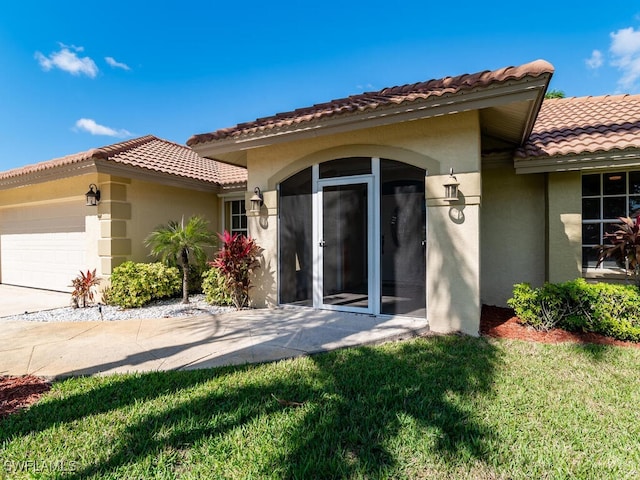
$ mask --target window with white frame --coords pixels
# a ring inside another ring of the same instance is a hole
[[[586,174],[582,176],[582,262],[583,268],[595,268],[597,264],[598,250],[594,247],[603,243],[605,233],[615,231],[619,222],[618,217],[635,216],[640,213],[640,171],[618,171],[604,173]],[[607,259],[600,267],[605,268],[619,267],[614,260]]]
[[[247,219],[245,209],[245,199],[227,199],[225,202],[225,229],[234,235],[235,233],[246,236],[248,235],[247,227]]]

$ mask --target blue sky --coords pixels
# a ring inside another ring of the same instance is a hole
[[[616,0],[589,6],[587,2],[511,2],[504,4],[460,1],[451,4],[408,0],[400,3],[372,1],[274,2],[157,1],[148,3],[114,0],[109,2],[22,0],[0,6],[0,167],[2,171],[150,134],[183,144],[192,134],[208,132],[265,116],[380,88],[526,63],[542,57],[557,69],[550,86],[571,96],[640,93],[640,3]]]

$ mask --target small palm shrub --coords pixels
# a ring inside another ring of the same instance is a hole
[[[74,287],[72,294],[73,307],[85,307],[94,302],[94,295],[93,288],[97,286],[100,282],[100,278],[96,277],[96,268],[92,271],[89,270],[85,273],[80,271],[79,275],[72,280],[72,287]]]
[[[219,269],[215,267],[211,267],[202,274],[202,290],[208,303],[212,305],[229,306],[233,305],[233,298],[227,286],[226,279],[221,273]]]
[[[224,276],[226,285],[232,299],[234,305],[238,310],[244,307],[248,304],[249,296],[249,290],[251,286],[251,273],[260,266],[259,257],[262,250],[253,239],[237,234],[232,234],[225,230],[222,234],[218,234],[222,244],[215,260],[209,264],[215,268],[219,269],[220,274]]]
[[[215,242],[215,235],[207,229],[208,223],[203,217],[194,215],[186,223],[183,216],[181,222],[169,221],[167,225],[161,225],[147,237],[146,244],[151,250],[151,255],[158,257],[169,266],[179,264],[183,277],[182,287],[183,297],[183,303],[189,303],[190,280],[192,276],[191,271],[195,266],[196,270],[205,266],[207,258],[206,247],[212,247]],[[196,273],[199,280],[200,274]]]
[[[523,283],[514,286],[513,297],[507,301],[514,310],[521,322],[540,330],[545,330],[556,327],[571,331],[581,331],[597,333],[623,340],[640,341],[640,289],[635,285],[596,283],[588,283],[583,279],[577,279],[569,282],[555,284],[547,283],[538,288],[532,288],[529,284]]]
[[[125,308],[141,307],[154,300],[176,296],[181,290],[181,278],[179,270],[175,267],[168,267],[160,263],[136,263],[129,261],[120,265],[114,269],[111,278],[111,284],[108,295],[108,303]]]
[[[638,222],[639,216],[634,218],[626,217],[618,217],[620,223],[614,232],[605,233],[604,239],[610,243],[598,246],[598,266],[607,258],[614,258],[619,266],[625,268],[626,272],[633,275],[636,285],[640,285],[640,225]]]

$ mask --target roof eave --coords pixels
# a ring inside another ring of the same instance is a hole
[[[191,145],[192,150],[204,157],[239,166],[246,167],[246,154],[241,153],[251,149],[300,140],[411,121],[481,109],[517,101],[533,101],[532,108],[528,110],[525,130],[519,138],[524,139],[528,137],[551,77],[551,73],[545,73],[537,76],[529,76],[519,79],[451,94],[384,107],[347,114],[336,115],[320,120],[301,122],[290,126],[263,130],[257,133],[249,133]]]
[[[84,175],[88,174],[97,173],[96,160],[91,158],[85,160],[65,165],[53,166],[40,170],[16,175],[0,179],[0,190],[6,190],[18,187],[58,180],[65,178]]]
[[[640,163],[640,149],[626,149],[622,150],[618,150],[594,152],[587,152],[580,154],[575,154],[558,156],[536,157],[518,158],[514,159],[514,164],[517,174],[547,173],[599,169],[618,168],[637,167]]]

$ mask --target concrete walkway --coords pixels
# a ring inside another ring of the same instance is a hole
[[[159,370],[179,370],[205,368],[225,365],[264,362],[310,354],[350,346],[378,343],[428,333],[427,321],[400,317],[386,318],[337,312],[303,309],[283,308],[274,309],[248,310],[220,315],[200,315],[191,317],[95,322],[40,323],[23,321],[18,322],[0,321],[0,375],[18,375],[31,374],[50,378],[122,372],[143,372]]]

